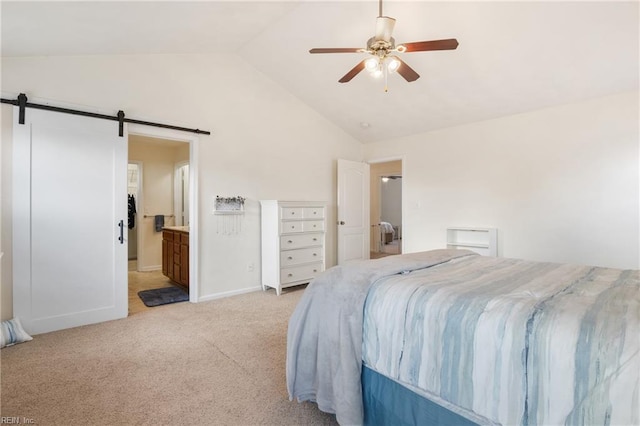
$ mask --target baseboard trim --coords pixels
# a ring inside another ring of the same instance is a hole
[[[139,272],[148,272],[160,270],[162,269],[162,265],[151,265],[153,266],[140,267],[136,270]]]
[[[245,288],[244,289],[228,291],[219,293],[216,293],[199,297],[198,302],[203,302],[234,296],[243,294],[262,290],[262,288],[259,284],[258,286]]]

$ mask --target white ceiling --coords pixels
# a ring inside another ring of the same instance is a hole
[[[168,53],[236,53],[328,119],[362,142],[371,142],[568,103],[638,88],[639,72],[639,2],[574,2],[388,1],[384,2],[384,14],[397,19],[394,36],[398,43],[456,37],[460,44],[457,50],[449,51],[404,53],[403,59],[422,76],[409,84],[398,75],[389,75],[389,92],[384,93],[384,83],[363,72],[345,85],[337,80],[364,58],[363,54],[308,54],[312,47],[364,47],[367,39],[373,35],[379,2],[364,1],[154,2],[1,2],[2,56]]]

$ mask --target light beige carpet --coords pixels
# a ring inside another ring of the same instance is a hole
[[[286,331],[288,319],[304,289],[297,288],[277,297],[274,292],[258,292],[197,304],[183,303],[154,307],[125,319],[34,336],[33,341],[0,350],[1,387],[1,415],[31,419],[39,425],[336,425],[334,416],[323,413],[312,403],[289,402],[285,382]]]

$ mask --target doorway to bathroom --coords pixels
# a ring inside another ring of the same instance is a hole
[[[189,285],[182,282],[167,272],[166,263],[168,257],[166,241],[162,240],[169,230],[179,229],[185,233],[188,241],[190,218],[190,181],[189,177],[190,145],[187,141],[180,141],[135,134],[130,134],[128,150],[129,160],[128,169],[129,231],[128,271],[129,283],[129,315],[148,309],[138,295],[139,291],[172,287],[178,287],[189,293]],[[188,253],[185,259],[176,258],[178,262],[184,262],[184,270],[189,271]],[[170,261],[174,261],[173,252]]]

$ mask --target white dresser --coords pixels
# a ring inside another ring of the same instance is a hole
[[[325,241],[326,219],[326,202],[303,202],[268,200],[260,200],[261,208],[262,287],[264,291],[268,286],[275,289],[280,296],[282,288],[308,283],[325,269]]]

